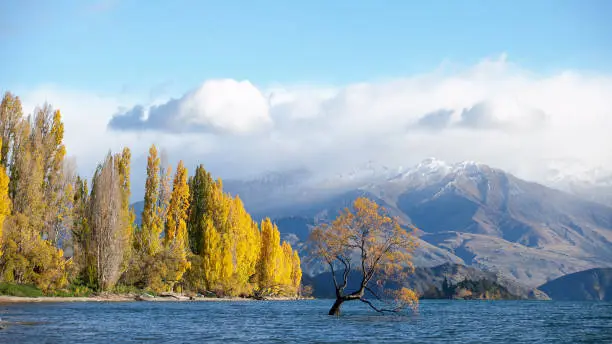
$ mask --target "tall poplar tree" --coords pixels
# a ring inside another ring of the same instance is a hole
[[[90,283],[101,290],[107,290],[113,287],[120,277],[125,253],[129,248],[125,238],[125,231],[128,219],[123,213],[123,201],[122,178],[117,161],[121,156],[113,156],[109,153],[103,163],[99,165],[93,177],[91,193],[88,210],[88,222],[91,227],[90,243],[89,243],[91,258],[88,268]]]
[[[199,165],[196,169],[194,176],[189,179],[190,201],[190,206],[187,227],[188,230],[189,244],[191,251],[195,254],[200,254],[204,242],[202,242],[207,221],[211,216],[214,189],[215,185],[210,173],[205,170],[203,165]]]
[[[267,218],[261,221],[261,246],[257,272],[259,287],[262,288],[273,287],[276,283],[275,273],[278,254],[280,237],[277,230],[269,218]]]
[[[220,278],[222,261],[221,254],[221,240],[219,235],[215,228],[211,219],[205,221],[205,227],[203,245],[201,251],[205,285],[208,290],[213,290],[217,285]]]
[[[160,215],[159,195],[160,189],[160,170],[159,166],[160,162],[155,145],[152,145],[149,150],[149,154],[147,162],[147,176],[145,186],[144,205],[142,215],[142,227],[141,232],[143,249],[145,253],[151,256],[158,252],[160,248],[160,236],[163,229],[163,220]]]
[[[120,210],[119,214],[121,226],[119,233],[122,241],[123,250],[122,254],[123,254],[121,270],[123,272],[127,270],[130,259],[132,255],[132,247],[134,228],[134,222],[135,216],[133,211],[130,206],[131,187],[130,182],[130,174],[131,152],[129,148],[125,147],[120,154],[116,154],[114,159],[118,176],[120,200]]]
[[[181,160],[177,167],[174,179],[172,192],[166,218],[165,235],[164,239],[166,247],[169,251],[168,266],[168,275],[166,279],[170,288],[180,281],[186,270],[191,266],[187,259],[188,247],[187,227],[186,223],[189,206],[189,187],[187,183],[187,170]]]
[[[4,167],[0,165],[0,257],[2,256],[3,230],[5,218],[10,215],[11,201],[8,194],[8,190],[9,178]],[[0,147],[2,146],[2,142],[0,140]]]
[[[22,121],[23,116],[21,103],[20,99],[9,92],[6,92],[0,104],[0,137],[3,143],[0,153],[0,164],[6,167],[9,164],[12,153],[13,145],[17,131],[17,127],[20,121]]]

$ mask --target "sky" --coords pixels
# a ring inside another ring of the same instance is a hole
[[[68,154],[76,159],[80,174],[89,176],[107,151],[130,147],[133,153],[133,185],[143,184],[147,147],[154,143],[166,152],[171,164],[183,158],[190,169],[203,162],[215,175],[227,178],[247,178],[269,171],[306,168],[321,174],[338,173],[371,161],[390,167],[411,165],[431,156],[450,161],[475,160],[508,170],[526,179],[542,181],[553,166],[578,166],[582,168],[612,168],[612,30],[610,1],[352,1],[147,1],[123,0],[77,1],[24,0],[0,2],[0,91],[10,91],[21,97],[26,114],[46,101],[63,112]],[[135,187],[136,198],[143,194]]]

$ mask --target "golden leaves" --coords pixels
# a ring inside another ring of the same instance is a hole
[[[2,238],[4,222],[6,218],[10,213],[11,201],[8,194],[9,177],[7,175],[4,167],[0,166],[0,257],[2,257]]]
[[[321,224],[311,231],[310,242],[312,254],[328,264],[332,271],[335,285],[339,293],[348,300],[363,298],[366,289],[372,291],[369,287],[370,281],[376,281],[376,286],[383,288],[385,280],[397,280],[402,281],[408,273],[412,271],[411,254],[417,246],[412,227],[412,233],[401,227],[397,219],[390,216],[386,213],[385,209],[375,202],[364,197],[360,197],[354,201],[351,208],[346,208],[329,224]],[[346,277],[355,267],[360,271],[362,284],[360,288],[347,294],[342,294],[346,285]],[[392,297],[409,306],[419,302],[414,292],[409,289],[404,288]],[[334,272],[338,268],[343,269],[344,282],[337,283]],[[364,299],[363,301],[374,307],[370,302]],[[353,260],[358,260],[358,264],[352,264]]]

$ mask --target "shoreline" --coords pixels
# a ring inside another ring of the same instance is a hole
[[[150,297],[139,295],[123,295],[114,294],[110,295],[104,295],[85,297],[61,297],[53,296],[31,297],[10,296],[0,295],[0,304],[15,303],[50,303],[73,302],[238,302],[261,301],[289,301],[308,300],[311,298],[281,297],[274,297],[262,299],[232,297],[224,298],[202,297],[189,297],[181,295]]]

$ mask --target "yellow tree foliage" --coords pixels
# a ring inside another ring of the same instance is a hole
[[[167,217],[172,191],[172,166],[164,166],[160,165],[160,181],[158,202],[158,206],[159,216],[162,220],[163,223]]]
[[[87,180],[77,177],[65,159],[64,126],[61,113],[47,104],[35,110],[32,116],[23,118],[20,99],[6,92],[0,106],[0,153],[0,277],[5,281],[34,284],[48,292],[68,284],[69,272],[78,271],[82,281],[88,282],[91,288],[108,290],[118,283],[128,283],[159,291],[171,290],[180,285],[199,290],[203,288],[230,295],[250,294],[258,287],[288,286],[295,292],[301,281],[300,258],[287,242],[281,245],[279,229],[268,219],[262,221],[262,231],[246,210],[240,198],[223,192],[223,182],[219,179],[215,182],[201,164],[189,182],[186,168],[180,161],[173,179],[170,167],[166,167],[164,152],[159,158],[156,146],[150,146],[141,230],[136,232],[133,224],[135,216],[130,207],[130,150],[126,148],[119,154],[109,154],[95,172],[89,191]],[[63,256],[63,248],[70,248],[73,256],[69,259]]]
[[[239,197],[233,198],[232,209],[232,230],[234,249],[235,273],[235,281],[241,288],[245,288],[249,282],[250,277],[254,275],[256,271],[256,266],[259,255],[260,246],[259,239],[259,232],[256,225],[244,208],[243,204]]]
[[[168,283],[171,286],[180,281],[184,273],[190,266],[187,256],[187,250],[188,246],[187,239],[187,228],[186,224],[189,206],[189,188],[187,182],[187,171],[182,161],[180,161],[175,174],[171,196],[166,219],[165,238],[164,238],[166,246],[170,251],[172,265],[169,271]]]
[[[210,212],[212,217],[214,226],[218,230],[221,235],[230,231],[230,222],[229,220],[231,208],[231,203],[228,198],[223,192],[222,183],[221,179],[218,179],[213,189],[213,194],[212,198],[213,200]]]
[[[183,248],[186,248],[185,242],[187,238],[186,227],[186,223],[189,206],[189,188],[187,182],[187,171],[182,161],[180,161],[175,174],[171,196],[166,219],[165,238],[166,245],[174,244],[179,245]]]
[[[205,277],[207,288],[213,288],[230,295],[250,294],[254,287],[250,278],[255,275],[260,249],[260,237],[257,225],[246,211],[242,202],[239,197],[233,197],[229,194],[223,192],[221,179],[214,182],[201,165],[190,182],[193,187],[192,202],[190,212],[190,238],[195,242],[190,242],[191,246],[198,245],[201,249],[203,264],[208,264],[206,270],[214,269],[209,273],[218,277],[213,281],[209,278]],[[198,233],[200,227],[205,227],[205,233],[201,237]],[[214,239],[214,244],[207,241],[207,237],[212,235]],[[197,225],[195,221],[198,217],[201,224]],[[200,252],[197,246],[193,253]]]
[[[160,248],[160,238],[163,228],[163,220],[160,216],[159,196],[160,186],[160,162],[155,145],[152,145],[149,150],[149,154],[147,162],[147,176],[145,186],[144,205],[142,215],[141,243],[143,247],[143,251],[147,254],[151,256],[158,252]]]
[[[124,147],[121,154],[117,154],[114,159],[119,176],[120,191],[121,199],[121,209],[120,214],[122,226],[121,233],[123,243],[122,246],[124,248],[122,266],[122,271],[127,270],[130,259],[132,255],[133,242],[134,224],[135,215],[133,211],[130,207],[131,185],[130,184],[130,171],[131,153],[128,147]]]
[[[278,277],[278,284],[285,286],[292,286],[292,282],[291,278],[292,272],[292,267],[293,251],[290,244],[283,240],[281,247],[281,253],[278,257],[277,270],[276,276]]]
[[[293,287],[297,292],[299,289],[301,284],[302,274],[301,265],[301,261],[298,253],[297,250],[293,252],[291,262],[292,266],[291,275],[291,282]]]
[[[222,235],[221,263],[221,270],[220,277],[222,285],[227,288],[232,283],[231,278],[233,275],[234,269],[234,265],[232,251],[232,242],[230,234],[226,233]]]
[[[219,234],[214,227],[212,220],[208,218],[206,224],[203,241],[203,246],[201,251],[204,274],[204,279],[206,287],[209,291],[216,287],[221,275],[222,253],[221,240]]]
[[[68,274],[67,274],[71,261],[64,259],[62,250],[53,247],[49,241],[42,239],[39,232],[30,226],[28,218],[23,213],[7,218],[5,226],[4,245],[4,254],[2,258],[2,272],[1,276],[3,281],[21,284],[32,284],[46,292],[64,287],[68,282]]]
[[[7,175],[4,167],[0,165],[0,257],[2,257],[3,228],[6,217],[10,215],[11,201],[8,194],[8,190],[9,178]],[[0,146],[2,144],[0,141]]]
[[[398,311],[407,305],[415,306],[417,302],[416,298],[410,302],[406,301],[415,293],[410,293],[402,289],[400,294],[394,294],[395,304],[389,307],[381,308],[366,297],[366,290],[375,295],[376,299],[381,300],[390,299],[384,297],[382,289],[385,285],[385,281],[396,279],[402,280],[413,268],[411,262],[411,253],[416,247],[416,242],[413,235],[401,227],[396,219],[389,216],[384,209],[375,202],[361,196],[353,202],[351,209],[346,209],[330,224],[324,224],[315,228],[311,233],[310,241],[312,246],[312,254],[317,257],[330,268],[337,298],[329,313],[331,315],[339,314],[341,304],[346,301],[359,300],[365,303],[378,312],[391,312]],[[353,268],[359,273],[361,282],[354,291],[346,291],[348,276]],[[342,271],[342,281],[338,281],[336,275],[337,270]]]
[[[261,224],[261,243],[258,273],[258,279],[260,288],[278,287],[288,280],[285,267],[286,265],[283,250],[280,244],[280,233],[276,225],[272,223],[270,219],[266,217]]]
[[[63,256],[63,250],[56,246],[59,231],[66,231],[68,213],[72,207],[65,202],[71,202],[71,184],[65,181],[63,160],[65,155],[65,149],[63,145],[63,128],[60,111],[52,111],[49,105],[36,109],[32,117],[22,118],[20,103],[18,99],[7,94],[2,102],[0,118],[1,135],[3,140],[1,160],[5,170],[0,173],[1,185],[8,184],[8,193],[13,209],[13,214],[5,222],[3,246],[0,250],[4,252],[0,265],[2,279],[9,282],[34,284],[45,290],[60,287],[67,283],[66,269],[70,263]],[[0,211],[6,216],[10,205]],[[7,169],[10,173],[9,181],[5,179]],[[9,204],[6,200],[2,200],[3,206]]]
[[[46,209],[43,197],[44,176],[42,151],[36,143],[29,121],[23,121],[18,124],[18,133],[15,138],[13,157],[10,169],[11,171],[10,176],[9,191],[13,202],[14,212],[24,214],[28,219],[32,227],[38,229],[41,233],[45,233],[45,213]]]
[[[292,249],[291,245],[287,242],[280,243],[280,233],[276,225],[272,223],[270,219],[267,218],[262,221],[261,226],[259,259],[256,265],[256,275],[260,290],[267,290],[266,293],[273,294],[296,295],[299,289],[302,275],[298,253]]]
[[[260,255],[257,268],[257,276],[259,287],[264,288],[272,286],[274,283],[274,269],[276,260],[274,255],[275,253],[273,241],[273,233],[274,229],[272,223],[268,217],[267,219],[262,220],[260,228],[261,228]]]
[[[65,182],[64,159],[66,152],[63,142],[64,132],[64,127],[61,117],[60,111],[56,109],[53,113],[50,123],[46,124],[44,119],[42,125],[50,128],[49,134],[43,136],[44,184],[44,202],[46,206],[45,222],[46,232],[50,241],[55,244],[64,237],[62,230],[64,227],[64,217],[69,216],[69,210],[72,207],[68,204],[70,200],[66,196],[72,193],[71,186],[71,181]]]

